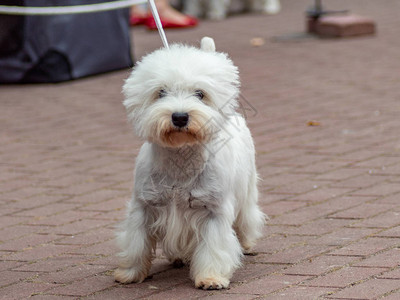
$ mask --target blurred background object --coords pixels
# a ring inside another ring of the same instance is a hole
[[[133,66],[129,26],[129,8],[90,13],[41,16],[35,15],[28,16],[0,15],[0,83],[60,82]],[[40,7],[94,4],[109,1],[97,0],[0,0],[0,5],[29,6]]]

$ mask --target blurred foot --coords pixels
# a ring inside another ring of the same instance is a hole
[[[278,14],[281,9],[280,1],[278,0],[266,0],[264,10],[265,13],[270,14]]]
[[[160,16],[161,21],[163,28],[187,28],[196,26],[198,23],[197,19],[187,16],[184,20],[180,20],[177,22],[174,20],[165,18]],[[152,30],[156,30],[157,28],[156,23],[153,17],[151,15],[146,21],[146,25],[148,29]]]
[[[140,6],[135,5],[134,7],[133,5],[130,11],[130,25],[133,26],[141,25],[145,24],[147,20],[149,17],[149,15],[147,11],[142,9]]]
[[[156,4],[157,8],[162,24],[164,28],[179,28],[192,27],[196,26],[199,22],[195,18],[185,15],[171,7],[167,1],[157,1]],[[156,25],[154,20],[151,14],[149,18],[146,23],[146,24],[149,29],[156,29]]]

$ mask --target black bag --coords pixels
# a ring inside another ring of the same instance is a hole
[[[129,16],[129,8],[92,13],[43,16],[15,16],[0,14],[0,82],[6,83],[29,82],[58,82],[119,69],[131,67],[133,63],[131,54]],[[92,4],[108,1],[98,0],[0,0],[0,5],[35,6],[62,6]]]

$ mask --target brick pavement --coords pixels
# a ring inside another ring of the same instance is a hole
[[[124,205],[130,196],[134,158],[140,145],[127,124],[120,89],[129,71],[124,70],[71,82],[53,85],[0,86],[0,93],[0,209],[0,299],[78,299],[184,299],[197,298],[220,299],[400,299],[400,107],[399,103],[400,37],[399,1],[395,0],[323,1],[331,9],[349,8],[355,13],[372,17],[378,24],[377,36],[338,40],[296,39],[286,38],[304,30],[304,11],[311,0],[282,0],[283,12],[276,16],[244,15],[232,17],[222,22],[203,22],[195,30],[167,31],[168,40],[195,43],[204,35],[214,36],[219,49],[229,53],[241,70],[243,99],[250,103],[245,112],[256,142],[258,166],[261,177],[261,207],[271,218],[257,247],[258,255],[245,258],[243,267],[236,272],[230,289],[221,291],[194,290],[186,269],[175,270],[158,254],[152,269],[153,278],[137,285],[119,285],[113,281],[112,272],[116,265],[113,235],[115,224],[124,217]],[[162,45],[157,34],[137,29],[133,32],[135,53],[139,56]],[[264,38],[266,43],[259,47],[252,47],[249,40],[254,37]],[[316,126],[307,126],[308,121],[317,121]]]

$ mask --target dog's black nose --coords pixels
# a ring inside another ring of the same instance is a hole
[[[188,113],[180,113],[176,112],[172,114],[172,123],[176,126],[181,128],[182,127],[186,126],[188,122],[189,118],[189,117]]]

